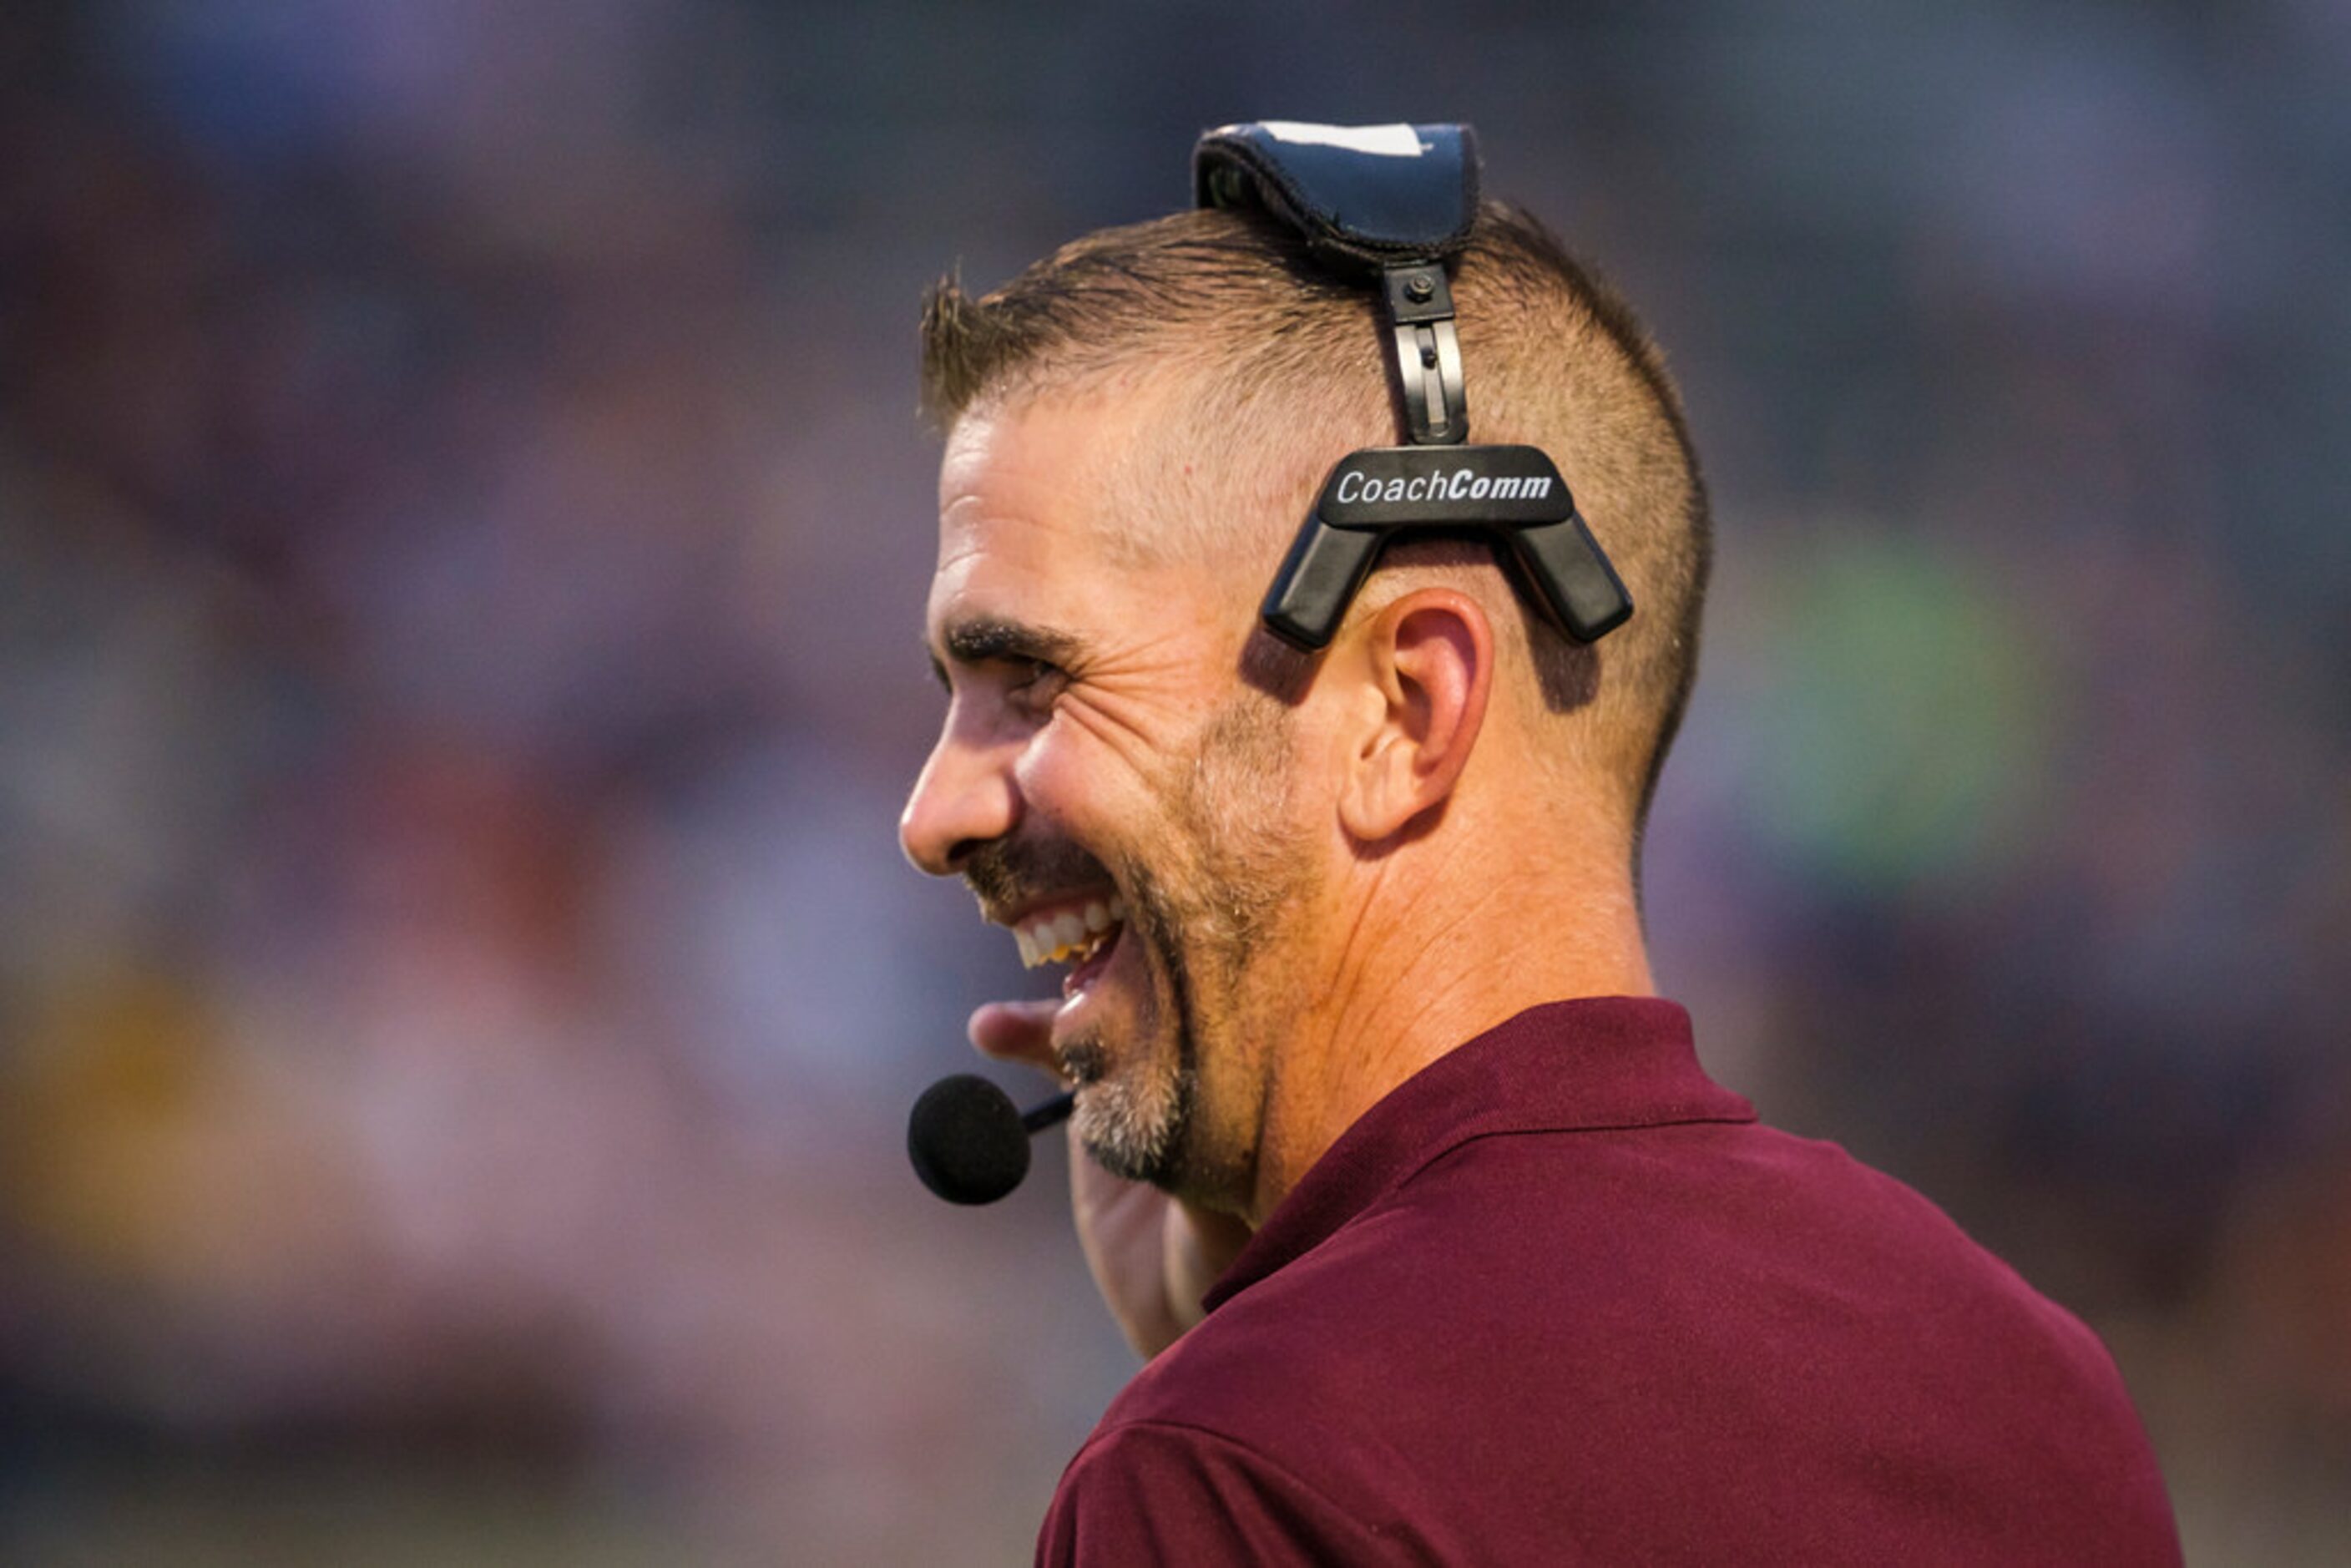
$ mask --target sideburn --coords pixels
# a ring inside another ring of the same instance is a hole
[[[1196,869],[1205,884],[1215,944],[1246,962],[1247,949],[1262,943],[1280,909],[1293,899],[1307,880],[1302,847],[1290,824],[1294,777],[1291,765],[1291,712],[1273,699],[1245,690],[1221,707],[1204,728],[1188,777],[1171,802],[1171,813],[1199,851]]]

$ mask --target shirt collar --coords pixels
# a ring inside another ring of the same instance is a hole
[[[1289,1193],[1204,1299],[1209,1311],[1309,1251],[1437,1157],[1471,1139],[1501,1133],[1624,1129],[1696,1122],[1750,1122],[1756,1114],[1748,1101],[1712,1083],[1697,1061],[1689,1016],[1680,1005],[1661,998],[1620,997],[1575,999],[1531,1008],[1448,1052],[1395,1089],[1345,1131]]]

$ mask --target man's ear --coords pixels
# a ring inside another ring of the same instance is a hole
[[[1468,594],[1433,586],[1408,592],[1382,609],[1364,628],[1354,664],[1365,686],[1360,711],[1364,720],[1353,744],[1349,772],[1339,803],[1343,824],[1358,840],[1376,841],[1390,838],[1450,795],[1479,736],[1492,684],[1495,654],[1492,629],[1482,607]]]

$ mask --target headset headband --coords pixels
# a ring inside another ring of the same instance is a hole
[[[1468,402],[1447,267],[1468,244],[1479,212],[1479,162],[1475,132],[1467,125],[1329,126],[1270,120],[1223,127],[1202,135],[1192,158],[1196,205],[1259,208],[1299,233],[1317,263],[1343,278],[1377,287],[1392,336],[1394,370],[1411,446],[1358,450],[1337,464],[1269,592],[1261,612],[1269,630],[1309,652],[1325,646],[1389,536],[1408,531],[1480,529],[1493,536],[1499,555],[1519,586],[1565,634],[1588,643],[1628,619],[1632,603],[1548,455],[1533,446],[1468,446]]]

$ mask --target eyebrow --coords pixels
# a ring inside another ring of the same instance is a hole
[[[997,617],[981,616],[955,622],[945,629],[940,638],[947,658],[962,665],[1007,661],[1037,661],[1058,665],[1069,664],[1083,646],[1080,640],[1070,632]],[[929,655],[933,673],[944,687],[948,683],[945,665],[935,652]]]

